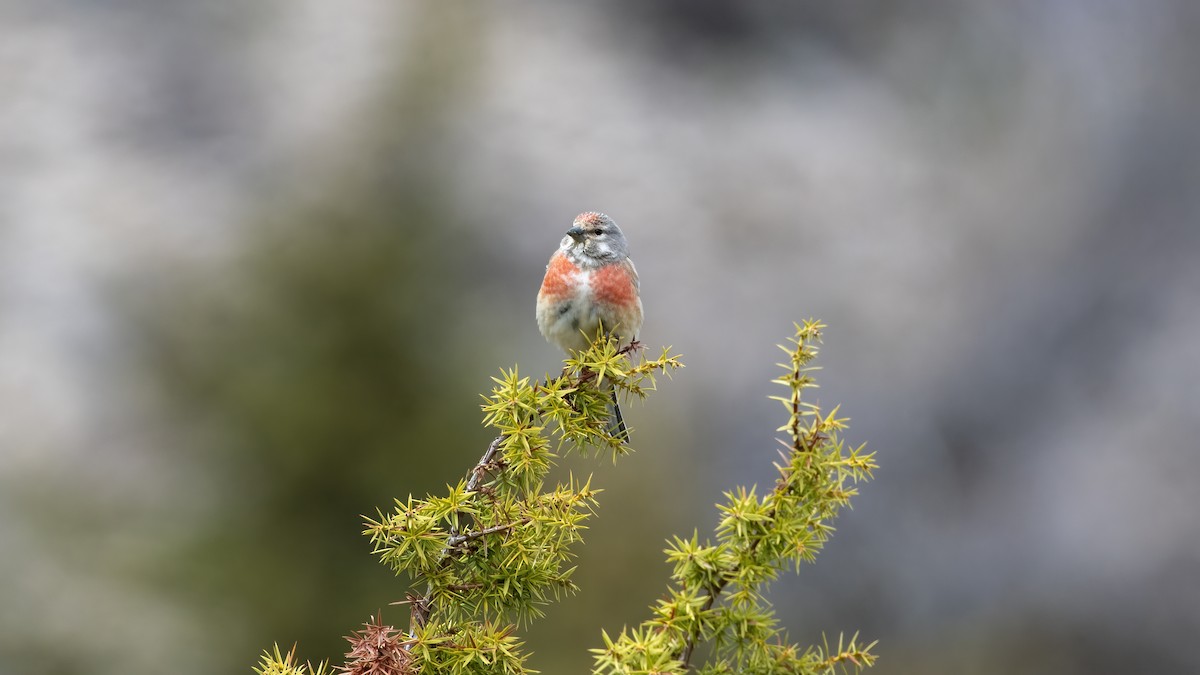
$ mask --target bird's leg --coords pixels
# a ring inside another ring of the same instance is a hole
[[[618,401],[616,387],[610,388],[610,394],[612,402],[612,412],[614,420],[614,424],[610,429],[610,434],[615,428],[615,432],[612,434],[625,443],[629,443],[629,436],[628,431],[624,422]]]

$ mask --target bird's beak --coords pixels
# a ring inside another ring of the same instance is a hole
[[[584,230],[579,227],[572,227],[565,233],[577,242],[582,241],[584,234]]]

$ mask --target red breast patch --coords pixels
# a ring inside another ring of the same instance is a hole
[[[579,269],[565,256],[558,250],[551,258],[541,288],[541,295],[557,298],[572,294],[574,283],[574,276]]]
[[[610,264],[599,268],[594,273],[591,279],[591,287],[597,301],[615,306],[626,306],[633,302],[638,294],[632,278],[626,266],[618,264]]]

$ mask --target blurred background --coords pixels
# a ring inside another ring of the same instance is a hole
[[[559,354],[538,335],[532,309],[546,260],[578,211],[603,209],[624,227],[641,273],[649,350],[672,344],[688,366],[628,416],[638,452],[618,464],[569,462],[607,491],[579,560],[581,593],[556,605],[527,632],[532,666],[548,673],[586,672],[601,633],[640,622],[665,587],[664,538],[711,530],[721,490],[773,481],[774,429],[782,420],[769,380],[793,321],[815,316],[828,323],[819,401],[852,417],[848,440],[876,450],[881,467],[816,563],[771,588],[782,619],[799,643],[854,630],[880,642],[878,673],[1107,673],[1200,671],[1200,616],[1200,383],[1200,41],[1200,5],[1190,2],[897,0],[889,3],[743,0],[428,2],[275,0],[246,4],[150,0],[9,0],[0,6],[0,646],[0,673],[247,673],[263,647],[298,642],[303,658],[340,662],[345,636],[374,613],[405,626],[404,582],[371,559],[359,516],[458,481],[489,441],[477,405],[502,365],[536,376],[559,367]]]

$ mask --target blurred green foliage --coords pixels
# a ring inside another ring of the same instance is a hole
[[[170,275],[174,282],[131,290],[133,325],[141,356],[179,440],[168,452],[184,454],[216,488],[212,513],[167,560],[157,561],[157,580],[166,594],[179,594],[218,633],[212,646],[232,669],[244,668],[249,656],[282,636],[302,642],[305,653],[335,660],[347,649],[341,637],[382,605],[402,597],[403,587],[373,561],[359,533],[362,515],[390,502],[400,485],[419,493],[438,485],[476,454],[483,433],[476,428],[473,404],[478,373],[491,369],[476,363],[467,336],[456,334],[455,300],[474,279],[460,267],[476,255],[447,207],[447,179],[428,164],[441,111],[453,102],[456,81],[470,63],[457,48],[470,39],[452,16],[430,9],[430,30],[407,47],[423,58],[407,58],[363,116],[360,129],[348,131],[317,176],[266,195],[222,274]]]
[[[445,312],[457,290],[448,261],[433,252],[445,249],[452,227],[433,203],[402,190],[383,190],[363,197],[312,206],[282,218],[278,226],[257,229],[245,253],[225,278],[161,289],[142,316],[144,357],[179,425],[180,441],[174,451],[187,453],[220,483],[218,513],[161,572],[164,585],[192,594],[196,608],[216,607],[238,617],[252,634],[229,635],[233,648],[253,650],[283,634],[305,642],[308,653],[337,655],[344,647],[337,638],[387,598],[388,575],[375,567],[358,537],[359,515],[391,500],[399,482],[416,491],[432,487],[447,474],[441,466],[458,452],[473,454],[480,433],[462,417],[469,413],[470,379],[479,369],[441,331],[450,329]]]

